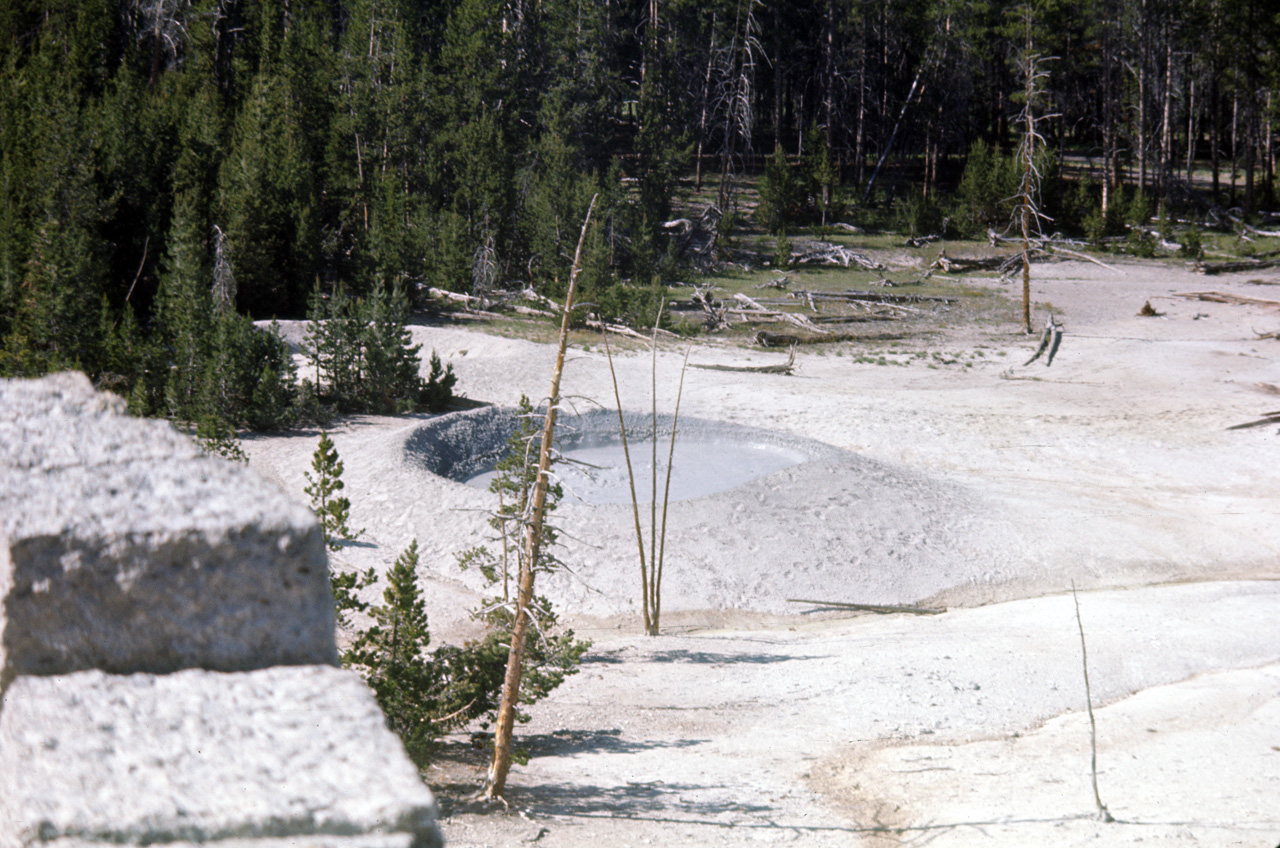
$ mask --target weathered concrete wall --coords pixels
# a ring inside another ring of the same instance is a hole
[[[81,374],[62,374],[40,381],[5,381],[0,387],[0,634],[0,690],[17,674],[55,674],[94,668],[115,672],[166,672],[192,667],[232,671],[286,664],[336,663],[332,607],[323,541],[313,516],[241,466],[203,456],[166,422],[128,418],[117,400],[94,392]]]
[[[77,848],[103,844],[214,843],[227,848],[269,848],[285,838],[293,848],[423,848],[438,843],[433,802],[359,677],[335,668],[334,617],[324,546],[313,516],[241,466],[206,457],[167,423],[128,418],[119,400],[94,391],[82,374],[62,374],[36,381],[0,381],[0,777],[0,848],[46,844]]]

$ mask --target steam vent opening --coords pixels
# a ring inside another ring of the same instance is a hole
[[[798,440],[764,430],[682,417],[677,424],[675,451],[670,476],[670,501],[675,502],[723,492],[768,474],[803,463],[811,457]],[[598,410],[579,415],[561,415],[557,425],[557,447],[561,461],[555,467],[555,474],[564,487],[566,501],[596,505],[631,503],[630,480],[616,412]],[[435,474],[485,490],[495,475],[493,468],[506,449],[506,440],[518,424],[512,409],[487,408],[431,421],[412,436],[408,449]],[[652,417],[634,413],[626,417],[628,450],[638,499],[646,503],[653,494],[654,430]],[[656,430],[657,486],[659,501],[667,484],[668,455],[671,449],[671,416],[658,416]]]

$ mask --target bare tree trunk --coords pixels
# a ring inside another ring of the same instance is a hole
[[[1165,31],[1165,65],[1162,120],[1161,155],[1161,191],[1162,201],[1167,202],[1171,191],[1173,168],[1172,116],[1171,112],[1173,84],[1173,59],[1171,26],[1166,22]]]
[[[1186,176],[1188,188],[1192,185],[1194,176],[1194,153],[1197,141],[1196,134],[1197,128],[1196,121],[1197,115],[1196,111],[1197,105],[1195,96],[1196,92],[1195,81],[1190,61],[1188,67],[1188,118],[1186,164]]]
[[[824,68],[823,75],[823,107],[824,141],[828,156],[832,155],[834,126],[835,122],[834,113],[835,65],[834,52],[835,6],[834,0],[827,0],[824,9],[823,28],[824,26],[823,51]]]
[[[713,12],[708,52],[707,65],[702,89],[697,148],[695,163],[695,186],[699,191],[702,186],[702,163],[709,107],[710,89],[715,53],[715,43],[717,20]]]
[[[1211,139],[1212,198],[1214,203],[1218,202],[1220,187],[1221,116],[1219,82],[1220,68],[1218,53],[1219,48],[1215,39],[1213,48],[1214,52],[1212,64],[1210,86],[1211,112]]]
[[[1264,190],[1266,195],[1265,202],[1274,202],[1273,190],[1274,186],[1275,157],[1272,124],[1272,100],[1273,92],[1268,90],[1263,128],[1264,134]]]
[[[868,26],[866,14],[866,4],[864,1],[861,25],[861,48],[859,58],[857,124],[855,140],[855,179],[860,186],[865,177],[865,129],[867,110],[866,104],[867,98],[867,56],[869,48],[868,39]]]
[[[1238,176],[1238,135],[1239,113],[1239,98],[1238,91],[1233,91],[1232,96],[1231,156],[1230,187],[1230,201],[1233,206],[1236,199],[1236,184]]]
[[[1112,188],[1114,161],[1115,112],[1113,98],[1112,40],[1110,23],[1104,23],[1103,50],[1103,169],[1101,208],[1104,217],[1107,212]]]
[[[782,29],[779,9],[775,5],[774,14],[774,54],[773,58],[774,78],[774,93],[773,108],[774,130],[774,149],[782,145],[782,133],[783,113],[782,104],[783,98],[784,74],[782,57],[783,53],[782,38]]]
[[[1138,124],[1137,128],[1138,140],[1139,174],[1138,188],[1140,193],[1145,193],[1147,182],[1147,171],[1146,102],[1146,49],[1144,40],[1139,66],[1138,77]]]
[[[1035,188],[1034,161],[1036,133],[1034,118],[1034,101],[1036,93],[1037,71],[1037,58],[1033,51],[1032,20],[1030,8],[1024,6],[1025,24],[1025,52],[1023,61],[1024,85],[1024,133],[1021,154],[1023,172],[1020,189],[1020,225],[1023,242],[1022,269],[1022,288],[1024,333],[1032,334],[1031,313],[1030,260],[1032,218],[1036,214],[1034,192]]]
[[[1246,111],[1245,142],[1245,207],[1247,213],[1255,210],[1255,174],[1257,162],[1258,140],[1258,122],[1256,112],[1251,99]],[[1252,90],[1249,95],[1252,99]]]
[[[726,219],[732,194],[730,171],[736,152],[736,146],[740,135],[745,153],[750,150],[753,121],[755,54],[758,44],[756,36],[757,26],[754,16],[754,0],[739,0],[731,50],[734,71],[736,75],[732,81],[729,109],[726,124],[727,135],[717,198],[717,205],[721,212],[721,224]],[[720,225],[717,224],[716,241],[720,239]]]
[[[574,304],[582,250],[596,199],[594,195],[585,216],[570,275],[563,311],[557,358],[553,373],[539,455],[539,466],[520,568],[516,613],[512,629],[510,649],[495,729],[494,756],[481,792],[484,797],[495,799],[503,796],[511,761],[512,735],[519,696],[527,634],[536,573],[535,567],[539,557],[542,540],[553,439],[560,398],[560,388],[569,331],[570,317]]]
[[[357,132],[355,135],[355,142],[357,161],[357,170],[360,187],[361,203],[363,214],[363,222],[364,230],[368,232],[369,226],[369,206],[365,186],[360,136]]]

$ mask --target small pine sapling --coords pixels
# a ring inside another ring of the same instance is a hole
[[[445,411],[453,399],[453,388],[458,380],[451,365],[443,365],[437,353],[433,351],[430,360],[430,372],[427,380],[422,386],[420,394],[420,402],[429,412],[438,413]]]
[[[348,498],[336,494],[345,487],[342,480],[343,464],[328,433],[322,430],[320,441],[313,456],[312,467],[315,473],[314,477],[309,473],[304,474],[308,484],[303,490],[311,497],[311,507],[319,519],[326,545],[330,551],[340,551],[343,541],[354,541],[363,531],[352,532],[348,525],[350,502]]]
[[[248,459],[236,436],[236,429],[221,418],[211,413],[200,418],[196,423],[194,437],[197,444],[205,454],[217,456],[235,462],[247,463]]]
[[[359,634],[343,658],[344,665],[360,670],[374,693],[391,729],[399,735],[412,759],[422,765],[437,733],[433,714],[440,682],[438,671],[429,660],[427,650],[430,639],[425,603],[417,584],[418,547],[415,539],[399,556],[388,573],[382,603],[368,611],[375,624]]]

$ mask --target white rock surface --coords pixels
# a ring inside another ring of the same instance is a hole
[[[277,842],[296,848],[426,848],[440,844],[433,799],[389,730],[370,691],[355,674],[328,667],[283,667],[235,674],[190,670],[167,675],[109,675],[97,670],[49,677],[20,676],[6,691],[0,720],[0,848],[47,844],[78,848],[94,844],[213,843],[230,848],[273,848]]]

